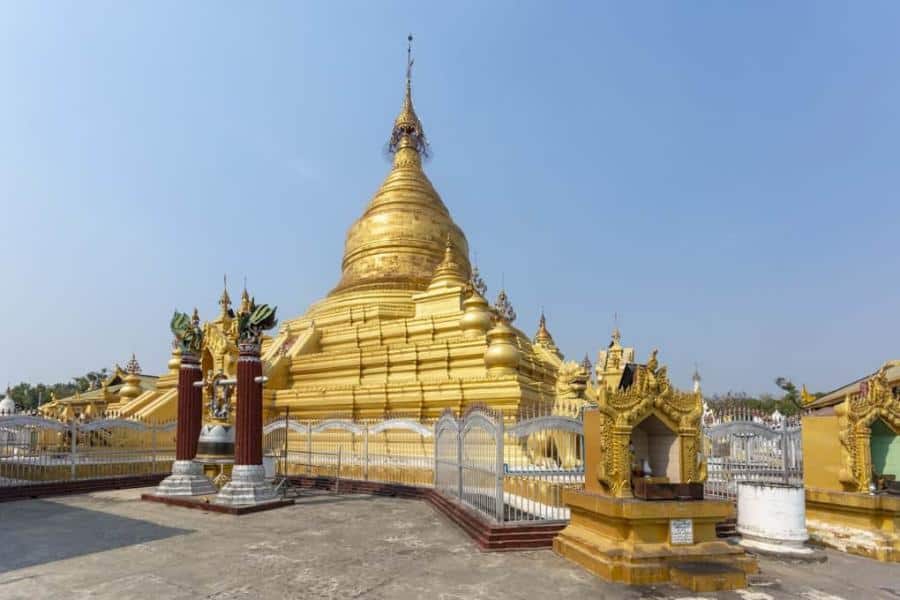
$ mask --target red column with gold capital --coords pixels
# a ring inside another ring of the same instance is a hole
[[[260,346],[256,343],[239,343],[239,356],[237,366],[237,403],[235,419],[235,465],[262,465],[262,383],[256,380],[262,375],[262,365],[260,359]]]
[[[279,501],[278,494],[267,477],[262,454],[262,401],[263,381],[260,355],[262,331],[272,328],[276,322],[274,317],[275,309],[264,305],[258,306],[245,294],[246,308],[242,308],[238,316],[239,333],[237,371],[237,404],[235,414],[235,458],[230,480],[220,490],[213,503],[226,506],[247,506]]]
[[[160,496],[191,496],[216,494],[216,489],[212,482],[205,476],[202,465],[194,460],[198,447],[198,441],[202,415],[202,389],[194,383],[202,381],[202,371],[196,355],[183,350],[178,378],[178,384],[176,442],[176,458],[172,466],[172,474],[161,482],[154,494]]]
[[[176,448],[176,460],[192,460],[196,457],[200,429],[202,425],[202,389],[194,384],[202,380],[202,372],[197,356],[189,352],[184,352],[181,359],[178,382],[177,419]]]

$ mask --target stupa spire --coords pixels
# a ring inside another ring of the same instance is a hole
[[[424,291],[431,285],[437,268],[446,256],[445,240],[449,234],[453,247],[452,257],[464,282],[470,278],[471,268],[468,257],[468,245],[463,232],[453,221],[446,207],[422,168],[422,155],[427,152],[427,144],[421,123],[413,107],[411,80],[413,61],[410,36],[408,47],[406,89],[400,113],[394,121],[388,148],[394,155],[392,168],[361,216],[348,230],[344,250],[341,279],[331,294],[351,302],[369,302],[368,296],[353,297],[352,293],[364,290]]]
[[[455,258],[455,248],[449,232],[446,237],[444,257],[435,270],[433,282],[450,282],[460,284],[464,284],[465,280],[461,267]]]
[[[224,315],[228,314],[231,304],[231,300],[227,290],[227,274],[223,276],[223,290],[219,300],[219,304],[222,310],[222,314]]]
[[[416,151],[421,156],[428,156],[428,142],[420,120],[415,112],[411,89],[412,69],[414,62],[411,49],[413,37],[410,33],[408,39],[406,81],[405,92],[400,112],[395,120],[388,146],[390,151],[398,155],[395,164],[399,161],[402,148],[410,148]]]
[[[247,289],[246,276],[244,279],[244,285],[241,297],[241,302],[240,304],[239,313],[250,313],[250,308],[252,303],[251,298]]]
[[[552,346],[554,345],[553,339],[547,327],[544,311],[542,309],[540,316],[538,328],[533,341],[536,343]]]

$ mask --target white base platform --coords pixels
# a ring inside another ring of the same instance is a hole
[[[224,485],[212,502],[219,505],[230,506],[241,506],[256,505],[280,500],[273,486],[265,479],[265,468],[261,465],[235,465],[232,470],[231,480]]]
[[[212,495],[217,493],[217,488],[203,472],[203,465],[189,460],[178,460],[173,463],[173,473],[162,481],[157,488],[155,494],[159,496],[185,496]]]

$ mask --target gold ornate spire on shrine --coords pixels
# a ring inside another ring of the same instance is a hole
[[[468,280],[471,270],[468,258],[468,243],[462,231],[453,221],[446,207],[422,168],[422,157],[427,154],[427,143],[421,122],[414,109],[411,87],[412,58],[410,46],[408,50],[406,88],[400,112],[394,122],[388,148],[394,155],[392,169],[370,202],[362,217],[351,226],[346,238],[341,280],[331,295],[346,296],[348,292],[368,290],[397,290],[422,291],[427,288],[437,267],[445,255],[445,242],[449,235],[462,278]]]
[[[227,290],[227,275],[223,275],[223,290],[219,300],[219,304],[222,310],[222,316],[227,315],[230,309],[231,305],[231,300]]]
[[[542,311],[540,316],[538,329],[533,339],[534,343],[543,344],[551,346],[555,346],[552,336],[549,331],[546,324],[546,318],[544,312]]]
[[[499,318],[509,323],[513,323],[517,317],[514,309],[505,291],[502,287],[499,292],[492,308]]]
[[[456,259],[454,247],[449,233],[446,240],[444,256],[440,264],[436,267],[432,281],[429,288],[453,286],[464,286],[466,283],[466,278],[459,263]]]
[[[127,362],[124,369],[126,373],[131,374],[141,374],[141,368],[139,363],[136,358],[136,355],[133,353],[131,358]]]
[[[238,313],[246,313],[250,312],[251,303],[251,299],[248,292],[246,285],[246,279],[245,277],[244,285],[241,297],[241,301]]]
[[[533,339],[534,344],[545,348],[560,358],[562,358],[562,354],[559,350],[547,326],[545,314],[542,309],[539,321],[538,329]]]

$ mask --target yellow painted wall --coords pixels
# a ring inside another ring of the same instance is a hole
[[[804,416],[802,420],[802,437],[804,464],[804,487],[838,491],[842,491],[843,487],[839,480],[839,473],[841,466],[841,448],[839,437],[838,418],[834,416]]]

